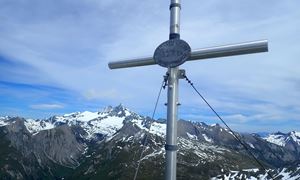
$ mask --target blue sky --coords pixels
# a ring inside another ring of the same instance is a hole
[[[153,54],[155,48],[162,42],[168,39],[169,21],[169,1],[154,0],[150,1],[131,0],[121,3],[115,0],[87,0],[83,1],[63,0],[58,1],[48,0],[41,1],[37,0],[22,1],[18,0],[1,0],[0,8],[0,115],[15,115],[33,118],[40,118],[77,111],[97,111],[109,105],[115,106],[121,103],[134,111],[144,115],[151,115],[157,93],[166,69],[155,66],[116,70],[109,70],[106,64],[110,61]],[[180,67],[186,70],[189,77],[211,104],[235,130],[251,132],[264,131],[300,131],[300,50],[300,2],[289,0],[283,1],[265,0],[239,1],[235,0],[221,1],[200,1],[182,0],[181,27],[181,36],[194,49],[261,39],[269,39],[269,52],[244,56],[228,57],[202,61],[188,62]],[[180,82],[180,118],[210,123],[220,123],[184,80]],[[160,102],[157,117],[165,117],[165,91]]]

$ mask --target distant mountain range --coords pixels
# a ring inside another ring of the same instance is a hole
[[[150,118],[139,115],[120,105],[116,107],[108,107],[100,112],[79,112],[58,116],[54,116],[47,119],[26,119],[19,117],[0,117],[0,179],[127,179],[133,178],[138,161],[141,161],[140,171],[137,179],[164,179],[164,164],[165,152],[164,147],[165,141],[166,125],[163,120],[155,121]],[[178,120],[178,160],[177,179],[265,179],[271,179],[255,162],[232,136],[231,132],[219,125],[208,125],[203,123]],[[260,161],[276,179],[300,179],[300,132],[293,131],[289,133],[257,134],[250,134],[242,133],[238,134]],[[146,133],[149,137],[143,159],[139,159]]]

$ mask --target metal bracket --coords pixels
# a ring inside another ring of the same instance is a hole
[[[181,4],[179,3],[171,3],[169,8],[170,10],[174,7],[179,7],[181,10]]]
[[[162,76],[164,77],[164,81],[167,82],[168,81],[169,73],[170,72],[166,72],[166,75]]]
[[[165,150],[168,151],[177,151],[178,150],[178,146],[176,145],[170,145],[166,144],[165,146]]]
[[[184,79],[186,76],[185,70],[183,69],[179,69],[178,74],[178,78],[180,79]]]

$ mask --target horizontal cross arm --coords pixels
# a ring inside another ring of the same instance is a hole
[[[121,68],[136,67],[141,66],[152,65],[156,64],[152,56],[150,58],[150,56],[148,57],[139,58],[127,60],[118,61],[110,62],[109,61],[108,65],[110,69],[117,69]]]
[[[191,56],[190,57],[187,61],[199,60],[204,59],[222,57],[238,55],[250,54],[254,53],[267,52],[268,50],[268,41],[266,40],[258,40],[260,41],[255,41],[236,44],[226,45],[214,47],[198,49],[191,52]],[[111,62],[110,61],[108,65],[110,69],[126,68],[131,67],[143,66],[156,64],[152,56],[147,57],[133,59],[120,61]]]
[[[268,41],[266,40],[262,40],[258,41],[255,41],[242,43],[236,44],[226,45],[214,47],[198,49],[192,51],[191,56],[188,61],[205,59],[212,58],[222,57],[239,55],[250,54],[254,53],[267,52],[268,50]]]

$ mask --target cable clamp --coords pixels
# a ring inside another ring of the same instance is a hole
[[[168,71],[164,77],[163,89],[165,89],[166,88],[169,76],[169,75]]]
[[[179,79],[183,79],[186,78],[186,74],[184,69],[179,69],[178,73],[178,77]]]
[[[170,33],[169,36],[170,41],[172,39],[180,39],[180,34],[178,33]]]
[[[176,145],[170,145],[166,144],[165,146],[165,150],[168,151],[177,151],[178,150],[178,146]]]
[[[179,3],[174,3],[170,4],[170,8],[169,6],[170,11],[173,7],[179,7],[181,10],[181,4]]]

